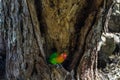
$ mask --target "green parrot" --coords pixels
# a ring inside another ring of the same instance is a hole
[[[63,63],[64,61],[67,57],[67,53],[63,52],[65,53],[58,54],[57,52],[55,52],[51,54],[49,58],[49,62],[54,65]]]

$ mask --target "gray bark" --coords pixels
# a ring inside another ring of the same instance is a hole
[[[3,23],[2,26],[4,36],[3,37],[5,42],[6,56],[6,79],[9,80],[74,80],[74,79],[78,80],[80,79],[95,80],[99,77],[98,74],[96,79],[97,59],[97,48],[96,46],[100,39],[101,34],[103,29],[102,25],[102,16],[101,18],[102,12],[103,2],[107,0],[51,0],[2,0],[2,13],[3,17],[2,19]],[[52,65],[47,62],[47,60],[49,56],[55,50],[60,53],[63,52],[67,52],[68,56],[66,60],[62,65],[64,67],[56,67],[56,65]],[[90,73],[84,73],[88,70],[90,69]],[[92,75],[93,76],[89,79],[88,78],[88,77]]]

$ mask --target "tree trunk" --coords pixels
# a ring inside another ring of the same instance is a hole
[[[108,3],[105,8],[109,8],[110,4],[111,6],[112,1],[102,0],[47,0],[2,0],[2,32],[5,45],[6,55],[6,79],[9,80],[73,80],[77,80],[81,79],[82,80],[97,80],[99,77],[97,73],[97,46],[103,29],[102,20],[103,17],[101,17],[103,8],[104,2]],[[49,58],[50,54],[54,52],[55,51],[56,51],[60,53],[65,51],[68,55],[67,59],[66,59],[62,65],[64,67],[59,67],[59,68],[54,65],[49,64],[47,59]]]

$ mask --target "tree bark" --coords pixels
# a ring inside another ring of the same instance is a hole
[[[103,4],[105,0],[51,0],[2,0],[2,14],[3,16],[2,21],[3,36],[4,40],[6,49],[6,79],[9,80],[75,80],[80,80],[78,79],[85,80],[98,80],[96,79],[100,77],[96,74],[97,72],[97,47],[103,28],[101,15],[102,15]],[[50,55],[50,54],[55,51],[56,51],[60,53],[65,51],[68,55],[67,59],[66,59],[62,65],[64,67],[59,67],[59,68],[54,65],[49,64],[47,60]],[[110,5],[111,3],[107,4]]]

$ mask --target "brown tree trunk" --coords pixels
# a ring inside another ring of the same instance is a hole
[[[96,75],[97,69],[97,44],[98,43],[103,29],[102,24],[102,9],[104,1],[108,1],[106,0],[53,0],[2,0],[2,16],[3,14],[2,22],[3,20],[2,28],[4,31],[4,36],[6,51],[6,79],[9,80],[74,80],[72,79],[80,80],[78,79],[87,80],[96,80],[100,76]],[[54,50],[60,53],[63,52],[67,52],[68,56],[66,60],[63,64],[63,68],[58,68],[55,66],[48,63],[47,60],[49,56]],[[111,3],[107,4],[110,5]]]

